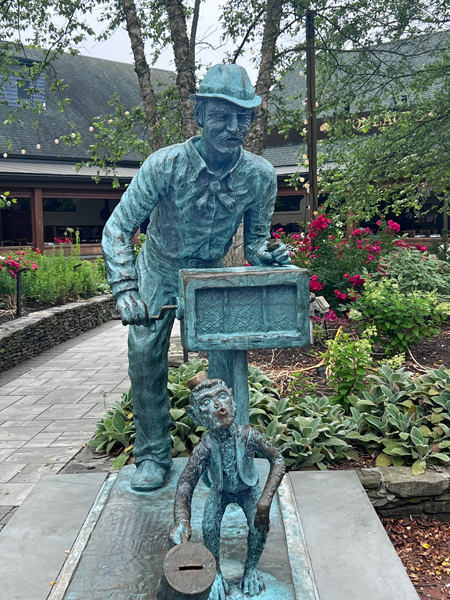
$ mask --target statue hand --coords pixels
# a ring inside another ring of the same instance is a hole
[[[148,325],[148,312],[145,304],[140,297],[138,290],[127,290],[118,294],[116,298],[117,302],[116,307],[122,320],[123,325]]]
[[[270,511],[271,503],[261,498],[258,502],[256,508],[256,512],[254,521],[254,525],[256,529],[262,533],[267,533],[270,528]]]
[[[276,246],[268,241],[267,240],[262,242],[257,250],[256,249],[255,255],[262,265],[269,264],[287,265],[291,263],[290,253],[288,249],[281,241]],[[272,244],[272,249],[268,246]]]
[[[169,534],[169,542],[171,546],[177,545],[183,543],[183,538],[182,534],[184,533],[189,541],[191,537],[192,533],[191,527],[189,522],[185,521],[181,521],[172,528]]]

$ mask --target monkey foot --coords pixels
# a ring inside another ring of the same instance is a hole
[[[226,596],[229,592],[229,587],[221,572],[219,571],[216,575],[216,577],[211,589],[208,600],[225,600]]]
[[[140,463],[137,467],[131,479],[131,487],[136,491],[146,492],[159,488],[163,486],[165,477],[168,471],[167,469],[150,460],[147,460]]]
[[[263,592],[265,588],[264,584],[258,574],[256,569],[249,569],[244,575],[239,584],[240,589],[242,590],[245,595],[252,596],[256,596]]]

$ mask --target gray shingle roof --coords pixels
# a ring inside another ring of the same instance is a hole
[[[24,111],[19,115],[24,124],[3,125],[3,122],[9,112],[9,107],[0,106],[0,160],[4,160],[1,155],[6,151],[10,156],[15,155],[25,160],[29,157],[50,158],[86,158],[89,145],[95,142],[94,132],[88,131],[94,117],[110,113],[113,109],[107,104],[115,92],[119,95],[122,103],[127,109],[141,104],[134,66],[130,64],[78,55],[63,54],[53,65],[69,88],[61,94],[71,99],[70,104],[62,114],[57,103],[60,98],[55,93],[50,91],[51,79],[46,79],[46,110],[40,114],[37,130],[33,128],[34,123],[33,118],[29,111]],[[73,149],[62,143],[56,145],[54,140],[62,135],[69,135],[72,131],[70,123],[82,134],[83,144]],[[157,92],[160,85],[167,86],[173,83],[173,72],[152,68],[154,87]],[[34,60],[39,60],[41,56],[39,52],[28,51],[26,55]],[[7,150],[6,143],[7,135],[13,144],[13,151]],[[134,162],[139,160],[136,155],[128,158]],[[27,151],[25,156],[20,155],[22,147]],[[41,146],[40,151],[35,147],[38,142]]]
[[[450,43],[450,30],[421,35],[411,39],[401,39],[395,42],[382,44],[373,49],[374,55],[379,57],[383,61],[379,72],[389,71],[390,66],[398,62],[403,55],[403,64],[406,72],[409,66],[412,73],[429,63],[435,61],[441,51],[448,47]],[[306,97],[306,77],[299,74],[302,70],[306,72],[306,60],[300,60],[283,77],[280,85],[274,88],[269,106],[270,113],[274,114],[277,109],[277,94],[283,98],[293,98],[288,101],[289,110],[296,110],[302,107],[302,102]],[[343,55],[343,61],[353,61],[358,60],[358,54],[349,52]],[[371,79],[372,84],[383,81],[383,77],[375,74]],[[340,71],[337,71],[333,79],[338,83]],[[320,111],[319,106],[318,117],[324,116]],[[318,53],[316,61],[320,61],[320,53]],[[350,111],[356,110],[352,105]],[[430,91],[434,90],[437,86],[433,86]],[[320,88],[319,81],[316,88]],[[406,84],[408,79],[404,78]],[[299,98],[294,98],[298,94]]]

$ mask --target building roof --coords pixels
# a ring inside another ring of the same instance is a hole
[[[55,69],[68,88],[61,93],[62,97],[71,99],[65,111],[61,112],[58,103],[60,96],[49,89],[53,79],[49,76],[45,81],[45,100],[46,108],[39,116],[36,129],[31,111],[22,111],[19,117],[23,124],[0,125],[0,162],[5,151],[10,157],[15,156],[25,161],[29,158],[41,158],[63,160],[88,158],[87,150],[91,144],[95,142],[94,133],[88,130],[95,117],[112,113],[112,108],[108,103],[116,92],[119,96],[121,102],[127,110],[141,103],[136,75],[133,64],[112,61],[79,55],[75,56],[64,53],[53,63],[53,67],[48,73]],[[157,92],[159,86],[167,87],[173,83],[173,72],[152,68],[153,83]],[[82,133],[82,145],[71,148],[63,143],[55,144],[54,140],[63,135],[70,135],[73,129]],[[27,58],[38,61],[43,57],[39,51],[27,51]],[[0,106],[0,121],[4,121],[11,108],[7,106]],[[130,155],[126,158],[135,163],[141,159],[136,155]],[[6,141],[7,137],[12,142],[12,151],[7,148]],[[26,150],[26,155],[21,154],[22,148]],[[39,142],[41,149],[35,148]]]
[[[441,52],[450,45],[450,31],[441,31],[415,37],[382,44],[373,48],[373,56],[380,58],[380,67],[377,72],[372,75],[371,80],[374,86],[379,82],[389,79],[389,71],[391,66],[398,62],[402,58],[405,71],[413,72],[438,59]],[[301,103],[307,98],[306,79],[306,65],[304,59],[294,64],[292,68],[283,76],[279,85],[275,86],[269,104],[269,110],[272,114],[276,113],[278,105],[277,96],[287,100],[287,106],[289,110],[297,110],[304,107],[306,116],[306,107]],[[344,61],[352,62],[358,59],[358,55],[347,51],[343,57]],[[330,85],[339,85],[339,81],[342,71],[336,70]],[[320,112],[320,106],[317,115],[319,119],[327,116]],[[350,112],[356,111],[356,107],[351,105]],[[408,78],[406,76],[403,81],[407,82]],[[433,86],[430,91],[434,90],[437,86]],[[386,105],[393,100],[388,99]],[[320,59],[320,53],[316,59]],[[389,85],[385,91],[389,91]],[[299,74],[304,71],[304,75]]]
[[[92,177],[96,175],[98,169],[84,166],[77,171],[76,167],[76,163],[67,161],[57,162],[38,160],[23,160],[22,159],[11,159],[0,161],[0,176],[3,180],[10,179],[17,180],[19,174],[22,181],[44,179],[48,181],[68,180],[77,181],[86,180],[91,181]],[[138,166],[132,167],[122,167],[118,166],[114,173],[100,170],[102,181],[111,181],[116,176],[121,184],[130,182],[138,170]]]

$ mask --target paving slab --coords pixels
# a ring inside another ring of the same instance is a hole
[[[0,453],[4,451],[10,454],[5,458],[6,462],[18,462],[28,464],[35,464],[58,463],[64,464],[70,460],[76,453],[79,449],[71,449],[64,447],[52,448],[30,447],[25,448],[23,447],[17,450],[0,450]]]
[[[67,387],[63,390],[59,388],[53,391],[46,395],[40,400],[39,399],[38,405],[44,404],[48,406],[55,404],[75,404],[88,393],[88,389],[79,390],[74,387],[67,389]]]
[[[77,419],[73,420],[63,419],[56,420],[48,424],[45,428],[46,432],[58,431],[63,432],[89,432],[95,430],[95,426],[97,419],[93,418],[89,419],[88,418],[84,419]]]
[[[0,483],[6,483],[13,479],[21,470],[27,466],[26,462],[23,464],[17,463],[9,463],[3,462],[0,466]]]
[[[93,406],[88,404],[77,405],[57,404],[53,404],[52,406],[47,408],[40,416],[46,419],[53,420],[81,419]]]
[[[1,441],[0,439],[0,449],[6,449],[8,448],[17,449],[23,446],[26,442],[27,441],[16,441],[18,440],[10,441]]]
[[[50,582],[55,581],[67,557],[66,550],[70,550],[86,518],[105,479],[105,474],[81,474],[71,475],[46,476],[40,480],[18,510],[0,532],[0,564],[1,598],[7,600],[45,600],[51,590]]]
[[[298,512],[303,529],[320,600],[420,600],[405,570],[356,474],[352,471],[334,471],[330,472],[291,472],[290,476]]]
[[[0,506],[18,506],[22,504],[32,490],[35,484],[33,483],[17,483],[9,482],[7,483],[0,483]],[[0,574],[0,582],[2,580]],[[1,567],[0,572],[1,574]]]
[[[0,427],[0,431],[5,431],[12,428],[20,428],[24,429],[33,428],[33,429],[40,428],[44,428],[52,423],[52,421],[36,418],[31,421],[27,421],[19,420],[18,421],[10,420],[7,421]]]

